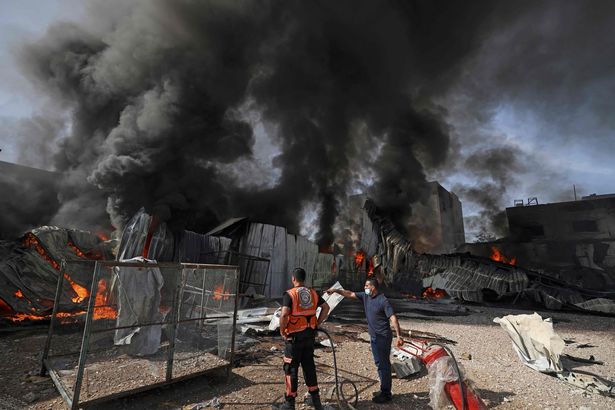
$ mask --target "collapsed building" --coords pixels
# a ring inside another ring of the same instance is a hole
[[[437,291],[461,301],[480,303],[486,300],[530,301],[552,309],[566,309],[611,314],[615,313],[615,290],[580,286],[559,276],[556,272],[533,269],[468,253],[460,253],[440,255],[416,252],[412,242],[401,234],[386,215],[381,215],[376,205],[368,198],[360,209],[355,240],[352,248],[336,248],[322,252],[315,243],[304,237],[291,233],[284,227],[265,224],[245,218],[233,218],[204,234],[189,231],[173,232],[155,216],[150,216],[141,209],[125,227],[115,254],[118,260],[127,260],[137,257],[164,262],[236,265],[240,267],[240,293],[245,297],[279,298],[290,283],[290,271],[299,265],[309,272],[308,285],[324,288],[338,281],[347,288],[359,288],[366,277],[375,276],[384,283],[389,294],[394,297],[419,297],[427,291]],[[0,267],[0,302],[3,307],[3,315],[13,319],[28,317],[43,318],[49,314],[58,277],[64,275],[64,291],[70,295],[74,305],[61,307],[66,312],[82,312],[91,285],[88,273],[62,272],[62,260],[89,259],[113,259],[110,245],[93,235],[71,230],[45,227],[28,233],[19,243],[5,244],[3,261]]]
[[[524,204],[522,200],[515,201],[516,206],[507,208],[506,213],[510,232],[509,236],[494,242],[466,244],[458,248],[459,252],[469,252],[474,255],[487,257],[495,254],[495,259],[504,259],[534,270],[547,273],[564,281],[586,289],[607,290],[615,291],[615,194],[585,196],[580,200],[546,204],[538,204],[536,199],[532,198]]]

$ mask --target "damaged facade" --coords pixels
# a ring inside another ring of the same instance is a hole
[[[615,195],[593,195],[574,201],[537,205],[514,206],[506,209],[510,235],[496,242],[468,244],[459,247],[458,251],[486,257],[493,253],[494,247],[506,256],[515,258],[517,264],[537,271],[546,272],[565,281],[587,289],[606,290],[615,290]]]
[[[486,300],[528,300],[552,309],[568,308],[605,313],[615,313],[615,291],[602,287],[579,286],[554,272],[494,261],[486,257],[458,253],[441,255],[416,252],[413,243],[398,231],[387,217],[381,215],[373,202],[368,199],[354,216],[356,230],[352,247],[336,247],[330,252],[320,252],[317,244],[302,236],[289,233],[285,227],[264,224],[244,218],[234,218],[204,234],[187,231],[171,232],[166,225],[142,210],[136,214],[124,229],[117,254],[119,260],[141,257],[162,262],[209,263],[240,266],[241,276],[240,292],[245,295],[260,295],[270,298],[279,298],[290,284],[290,271],[297,266],[304,267],[309,274],[308,284],[317,287],[326,287],[337,281],[349,289],[360,287],[367,276],[374,275],[383,282],[392,296],[408,295],[421,296],[427,290],[444,293],[460,300],[480,303]],[[81,236],[71,241],[74,232],[63,231],[56,248],[42,252],[43,247],[32,246],[24,253],[25,242],[9,249],[1,270],[5,286],[1,286],[4,310],[9,313],[33,313],[42,317],[49,311],[60,268],[61,259],[88,258],[87,253],[99,243],[82,244]],[[71,273],[77,286],[89,289],[91,285],[86,277],[82,278],[76,273]],[[31,270],[17,262],[24,254],[27,261],[33,259]],[[86,251],[78,254],[66,242],[76,243]],[[64,307],[74,311],[87,298],[87,292],[77,305]],[[45,281],[40,283],[38,269],[47,272]],[[108,249],[99,256],[109,260],[111,256]],[[28,299],[17,297],[22,288]],[[40,236],[54,228],[41,228]],[[73,287],[64,291],[77,293]],[[609,241],[605,238],[591,241]]]

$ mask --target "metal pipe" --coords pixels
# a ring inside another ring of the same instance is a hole
[[[43,376],[46,374],[46,368],[45,361],[48,357],[49,352],[51,344],[51,340],[53,333],[54,322],[59,306],[59,301],[62,288],[64,280],[64,272],[66,264],[66,260],[62,259],[60,266],[59,276],[55,294],[54,303],[49,326],[48,333],[43,352],[40,375]]]
[[[77,374],[73,392],[73,396],[71,408],[73,410],[77,410],[79,407],[79,402],[81,387],[83,379],[83,374],[89,346],[90,329],[93,319],[95,302],[97,290],[98,279],[100,275],[101,265],[98,261],[96,261],[91,286],[91,290],[88,305],[84,330],[83,334],[80,354],[79,358]]]

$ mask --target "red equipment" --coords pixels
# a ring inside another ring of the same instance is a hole
[[[457,410],[486,410],[487,406],[473,389],[466,382],[463,378],[458,368],[456,368],[459,377],[454,381],[447,382],[444,387],[445,393]],[[439,358],[450,357],[453,361],[455,360],[449,349],[444,346],[436,344],[430,344],[425,341],[414,339],[411,341],[406,341],[403,346],[408,347],[398,347],[398,349],[419,358],[429,369]],[[456,360],[455,367],[457,367]]]

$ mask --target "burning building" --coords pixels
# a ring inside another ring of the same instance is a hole
[[[525,205],[520,200],[517,206],[507,208],[506,212],[510,232],[509,236],[493,243],[466,244],[459,248],[460,251],[494,258],[501,257],[525,267],[547,272],[567,281],[589,289],[600,289],[615,290],[615,195],[593,195],[584,197],[580,200],[539,205],[532,201]]]

